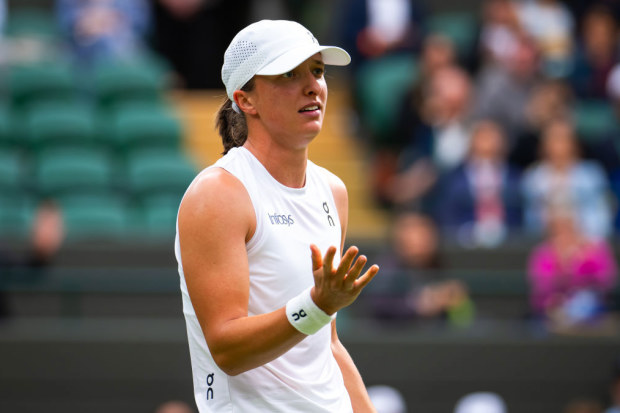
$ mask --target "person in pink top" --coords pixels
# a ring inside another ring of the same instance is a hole
[[[534,249],[529,258],[528,271],[531,293],[531,303],[533,311],[538,315],[573,324],[587,321],[593,318],[605,308],[605,300],[607,295],[615,285],[617,273],[617,265],[610,247],[603,241],[594,241],[585,237],[579,230],[569,209],[555,208],[548,215],[546,240]]]

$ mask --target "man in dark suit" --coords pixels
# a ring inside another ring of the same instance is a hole
[[[520,173],[506,162],[506,137],[497,123],[485,120],[475,124],[472,130],[469,153],[463,164],[447,174],[442,180],[439,210],[439,219],[441,227],[446,231],[457,232],[461,241],[474,245],[495,246],[502,242],[510,231],[520,228],[522,220],[522,203],[520,193]]]

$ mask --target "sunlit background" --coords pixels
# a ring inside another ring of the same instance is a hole
[[[214,115],[225,96],[219,76],[224,50],[237,31],[258,19],[295,19],[310,29],[322,43],[345,47],[354,59],[349,68],[328,67],[329,102],[323,130],[310,147],[310,159],[339,175],[349,188],[350,213],[347,245],[355,244],[383,270],[357,301],[338,315],[339,336],[355,360],[380,413],[620,413],[620,291],[617,272],[620,181],[620,2],[615,0],[471,0],[467,1],[391,0],[0,0],[0,412],[196,413],[177,271],[173,252],[176,212],[184,191],[197,172],[218,159],[223,148],[214,127]]]

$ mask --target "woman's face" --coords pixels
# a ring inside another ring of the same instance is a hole
[[[322,128],[328,92],[324,76],[324,65],[321,54],[317,53],[289,72],[280,75],[255,77],[255,87],[248,95],[255,111],[252,115],[256,117],[267,132],[277,143],[293,149],[301,149],[306,147]]]
[[[570,126],[562,122],[557,122],[550,125],[545,132],[543,138],[543,151],[546,158],[553,163],[565,163],[574,160],[577,156],[576,139]]]

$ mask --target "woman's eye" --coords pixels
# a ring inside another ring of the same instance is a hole
[[[289,72],[283,74],[282,76],[286,78],[292,78],[294,75],[293,71],[289,71]]]
[[[324,74],[325,72],[324,68],[318,68],[314,69],[314,71],[315,75],[320,76]]]

